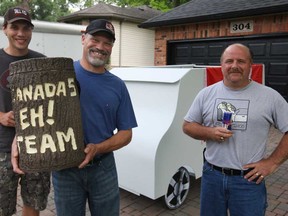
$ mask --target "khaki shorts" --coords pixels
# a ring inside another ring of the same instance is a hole
[[[24,205],[32,207],[37,210],[44,210],[47,205],[48,196],[50,191],[50,172],[28,173],[30,174],[21,175],[14,173],[11,162],[11,157],[10,153],[0,153],[0,216],[10,216],[16,212],[17,193],[18,181],[21,186],[21,196],[23,200]]]

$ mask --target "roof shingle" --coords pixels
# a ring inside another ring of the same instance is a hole
[[[57,20],[61,22],[69,21],[81,18],[92,18],[107,17],[111,17],[119,19],[123,19],[140,23],[146,20],[156,16],[162,13],[162,12],[151,8],[147,6],[131,7],[119,7],[103,3],[99,3],[91,7],[81,10],[78,11],[62,17]]]
[[[235,18],[239,17],[260,15],[277,13],[282,12],[288,12],[288,0],[192,0],[188,2],[175,8],[170,11],[147,20],[138,26],[144,28],[164,26],[181,24],[207,21],[225,19]]]

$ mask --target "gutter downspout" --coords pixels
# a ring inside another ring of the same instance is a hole
[[[122,54],[121,52],[122,50],[122,25],[123,21],[121,20],[119,24],[120,24],[120,27],[119,32],[120,36],[119,39],[120,37],[119,44],[119,61],[118,64],[120,68],[122,65],[122,56],[121,58]]]

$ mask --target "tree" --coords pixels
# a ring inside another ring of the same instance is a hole
[[[113,4],[121,7],[132,6],[139,6],[146,5],[158,10],[160,10],[164,12],[169,10],[180,5],[190,1],[191,0],[81,0],[78,2],[84,6],[84,8],[91,7],[96,4],[96,3],[101,2],[108,4]]]
[[[158,10],[165,12],[171,9],[189,1],[190,0],[0,0],[0,15],[4,17],[4,14],[8,8],[16,6],[20,6],[26,9],[30,12],[32,19],[50,21],[56,21],[59,17],[67,15],[71,13],[71,8],[75,8],[78,10],[90,7],[100,2],[116,5],[122,7],[133,6],[131,7],[146,5]]]
[[[74,4],[79,2],[79,0],[0,0],[1,1],[0,10],[0,15],[3,16],[8,8],[18,6],[24,8],[30,12],[32,19],[50,21],[57,21],[57,18],[66,15],[70,13],[69,8],[71,4]]]

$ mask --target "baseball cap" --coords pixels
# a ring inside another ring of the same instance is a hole
[[[115,32],[114,27],[111,22],[108,21],[104,19],[96,19],[98,20],[94,20],[87,26],[85,31],[83,32],[93,35],[94,33],[101,32],[105,32],[109,34],[113,39],[115,42]]]
[[[27,21],[30,25],[34,26],[31,21],[31,18],[29,14],[26,10],[21,8],[15,7],[16,8],[11,8],[5,13],[4,18],[4,25],[6,25],[8,23],[12,23],[16,21],[21,20]]]

